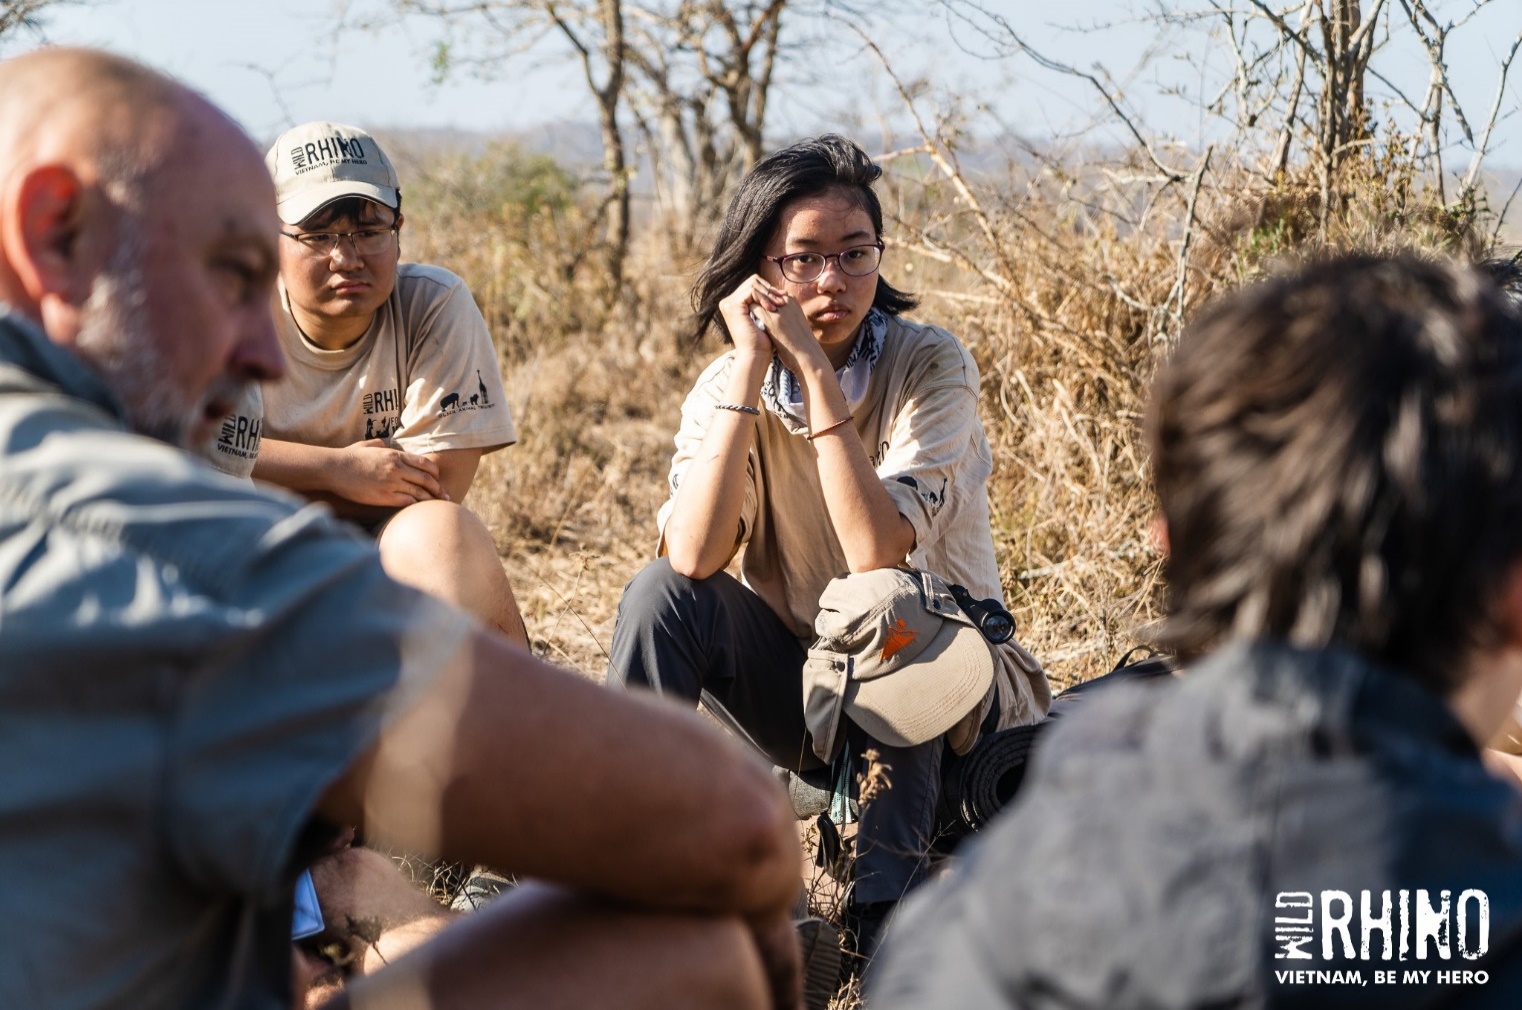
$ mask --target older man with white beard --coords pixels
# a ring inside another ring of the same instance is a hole
[[[177,447],[202,442],[246,383],[278,377],[283,367],[269,308],[276,272],[275,194],[259,153],[235,125],[201,97],[128,60],[85,50],[49,50],[0,63],[0,860],[13,871],[0,893],[0,1007],[283,1008],[291,1004],[292,881],[341,823],[401,847],[495,866],[560,885],[528,884],[334,1000],[330,1006],[525,1007],[778,1007],[797,1003],[797,953],[786,914],[799,884],[791,815],[767,772],[698,720],[654,703],[608,692],[547,666],[452,607],[387,579],[372,544],[346,531],[326,510],[222,476]]]

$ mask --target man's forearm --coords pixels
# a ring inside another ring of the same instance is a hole
[[[332,490],[331,478],[341,450],[292,442],[263,439],[252,475],[255,479],[280,486],[313,501],[329,505],[335,513],[345,518],[365,523],[379,522],[395,513],[396,508],[358,503]]]
[[[313,498],[319,495],[335,497],[330,481],[333,465],[342,450],[266,438],[261,441],[253,472],[255,479],[280,486]]]
[[[425,454],[437,465],[439,472],[439,481],[451,501],[462,504],[472,484],[478,469],[483,450],[476,448],[438,450]]]
[[[319,811],[336,822],[361,822],[367,834],[405,847],[538,877],[640,904],[741,914],[759,921],[789,906],[799,885],[799,854],[791,811],[781,790],[760,763],[694,715],[656,699],[609,691],[542,662],[494,635],[483,632],[416,705],[386,729],[380,740],[326,795]]]
[[[343,514],[355,517],[379,518],[415,502],[443,498],[449,494],[439,481],[439,464],[429,456],[410,453],[376,438],[337,448],[266,439],[254,467],[254,478],[274,483],[315,499],[335,504]],[[354,507],[380,508],[379,512],[356,512]]]

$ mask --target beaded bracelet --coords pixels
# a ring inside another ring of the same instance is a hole
[[[806,440],[811,441],[833,430],[851,422],[854,418],[852,414],[817,431],[811,432],[806,436]]]
[[[735,404],[717,404],[715,409],[734,411],[747,414],[754,416],[760,416],[760,409],[750,406]]]

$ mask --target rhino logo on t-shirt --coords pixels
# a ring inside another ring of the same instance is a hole
[[[252,418],[239,414],[234,414],[223,420],[215,448],[219,451],[239,459],[250,460],[257,458],[262,434],[262,418]]]

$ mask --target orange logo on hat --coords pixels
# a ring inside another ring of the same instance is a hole
[[[895,626],[889,629],[887,640],[882,651],[882,658],[885,662],[912,642],[915,638],[917,633],[906,626],[904,621],[901,617],[897,621]]]

